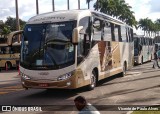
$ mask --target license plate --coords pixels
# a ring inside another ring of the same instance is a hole
[[[40,87],[48,87],[48,84],[44,83],[43,84],[39,84]]]

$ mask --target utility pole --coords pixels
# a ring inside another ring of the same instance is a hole
[[[70,9],[69,0],[67,0],[68,7],[68,11]]]
[[[98,10],[99,6],[98,8],[99,5],[98,2],[100,1],[97,0],[97,5],[96,3],[97,7],[97,12]]]
[[[80,0],[78,0],[78,9],[80,9]]]
[[[20,30],[19,19],[18,6],[18,0],[15,0],[16,12],[16,29],[17,31]]]
[[[38,16],[39,12],[39,7],[38,0],[36,0],[36,13]]]
[[[20,29],[19,17],[18,6],[18,0],[15,0],[16,12],[16,30],[19,31]],[[20,35],[18,35],[18,42],[20,42]]]
[[[53,11],[55,11],[55,7],[54,0],[52,0],[52,3]]]

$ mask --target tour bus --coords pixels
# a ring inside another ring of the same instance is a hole
[[[123,76],[127,70],[132,68],[134,60],[134,53],[133,32],[132,28],[126,24],[105,14],[99,12],[87,10],[70,10],[68,11],[57,11],[49,13],[42,14],[32,17],[27,23],[24,29],[23,34],[21,47],[20,68],[20,72],[22,85],[25,89],[32,88],[42,88],[46,89],[55,88],[76,89],[84,86],[91,90],[95,87],[98,81],[113,75],[118,74]]]
[[[160,59],[160,43],[155,43],[154,47],[155,45],[154,50],[156,52],[159,59]]]
[[[18,38],[22,37],[18,35],[22,34],[22,31],[13,31],[15,32],[11,32],[8,36],[7,38],[1,38],[6,40],[3,40],[3,42],[0,42],[0,67],[2,68],[6,68],[4,69],[9,70],[14,67],[14,68],[18,68],[19,61],[20,55],[20,49],[21,45],[19,41],[18,43]]]
[[[154,42],[153,38],[149,37],[146,37],[142,35],[134,35],[133,40],[134,38],[134,62],[135,66],[137,64],[143,64],[145,62],[151,61],[153,59],[154,49]]]
[[[157,54],[157,55],[160,60],[160,36],[156,36],[154,39],[154,50]]]

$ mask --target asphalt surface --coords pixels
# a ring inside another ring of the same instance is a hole
[[[95,88],[95,89],[91,91],[87,91],[85,88],[81,88],[76,90],[60,90],[54,89],[49,91],[42,89],[33,89],[25,90],[21,87],[20,80],[19,76],[17,71],[4,71],[0,72],[0,105],[45,105],[60,106],[62,107],[58,108],[59,111],[50,112],[48,110],[47,113],[58,114],[76,114],[77,112],[74,106],[74,102],[73,101],[76,96],[81,95],[85,96],[88,101],[89,102],[94,105],[100,107],[100,112],[103,114],[124,114],[128,112],[126,111],[118,111],[118,109],[115,111],[110,111],[117,108],[113,106],[134,105],[134,106],[139,105],[151,105],[160,104],[160,69],[153,69],[152,66],[152,62],[136,66],[131,69],[133,70],[128,71],[126,76],[122,77],[120,77],[117,75],[110,78],[108,78],[99,82],[99,86]],[[70,106],[68,111],[64,111],[66,105],[66,108],[68,105],[72,105]],[[47,112],[43,111],[45,112],[31,112],[34,113],[38,113],[42,114]],[[112,109],[104,106],[109,106],[113,105]],[[14,112],[5,112],[6,114],[9,113],[14,113]],[[14,114],[22,113],[22,112],[15,112],[16,113]],[[24,113],[30,113],[28,112],[23,112]]]

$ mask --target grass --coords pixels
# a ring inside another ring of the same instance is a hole
[[[152,106],[150,107],[145,107],[138,110],[136,111],[134,111],[130,114],[160,114],[160,107],[158,106]]]
[[[160,114],[160,111],[135,111],[130,114]]]

